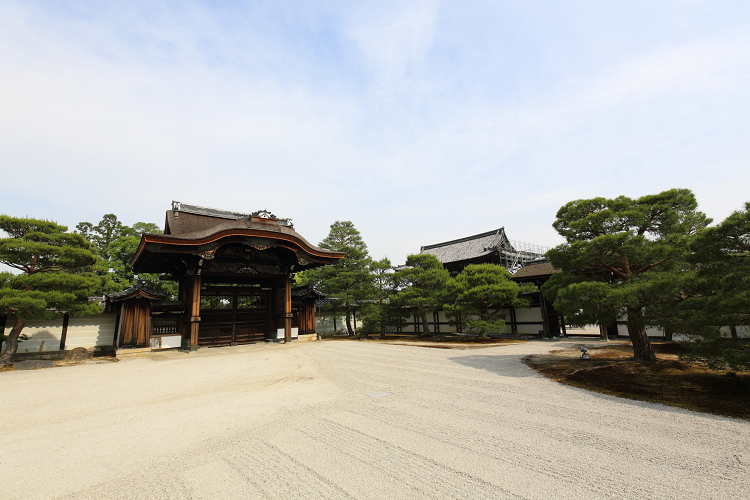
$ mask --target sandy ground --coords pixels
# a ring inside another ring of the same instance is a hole
[[[521,356],[559,347],[556,343],[535,342],[467,350],[450,350],[370,343],[332,342],[261,345],[156,354],[118,362],[0,373],[0,385],[5,402],[0,440],[0,499],[62,498],[66,499],[415,498],[644,499],[750,499],[750,423],[595,394],[557,384],[536,374],[520,362]]]

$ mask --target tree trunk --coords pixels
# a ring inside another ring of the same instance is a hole
[[[431,333],[428,326],[427,315],[428,314],[424,313],[422,315],[422,320],[424,333],[425,335],[429,335]]]
[[[736,339],[738,339],[738,335],[737,330],[735,325],[731,325],[730,328],[731,338]]]
[[[627,323],[628,333],[633,346],[634,354],[634,358],[639,361],[653,362],[657,360],[651,344],[646,333],[642,313],[640,307],[627,307]]]
[[[347,307],[346,314],[346,319],[347,335],[352,337],[354,333],[351,324],[351,312]]]
[[[607,342],[609,341],[608,334],[606,327],[600,322],[599,324],[600,336],[603,340]],[[600,309],[600,305],[598,302],[596,305],[598,312]]]
[[[673,339],[673,333],[674,333],[672,325],[665,325],[664,330],[665,340],[671,342]]]
[[[17,351],[19,342],[18,339],[22,331],[25,326],[26,320],[25,318],[17,317],[14,325],[6,340],[6,348],[4,353],[0,357],[0,366],[5,365],[13,364],[13,359]]]

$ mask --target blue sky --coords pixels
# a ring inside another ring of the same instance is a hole
[[[104,213],[115,213],[128,225],[140,220],[161,224],[172,200],[238,211],[268,210],[293,219],[297,230],[314,244],[322,240],[334,220],[351,220],[361,232],[374,258],[388,257],[397,264],[420,247],[505,226],[509,238],[553,247],[561,241],[551,226],[558,208],[569,200],[599,196],[641,196],[676,187],[693,189],[702,210],[719,222],[750,198],[750,3],[705,1],[615,2],[404,2],[192,2],[0,1],[0,166],[4,188],[0,213],[53,219],[71,227],[82,220],[97,222]]]

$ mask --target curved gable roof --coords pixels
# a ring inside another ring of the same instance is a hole
[[[300,252],[319,264],[327,264],[344,257],[344,253],[326,250],[311,244],[294,230],[289,219],[269,218],[205,208],[196,207],[201,210],[169,210],[166,215],[165,234],[143,234],[138,248],[130,264],[136,271],[155,272],[154,254],[180,253],[185,254],[206,252],[219,247],[225,242],[240,239],[255,239],[267,241],[296,253]],[[264,210],[256,214],[274,216]],[[196,206],[181,205],[192,208]]]

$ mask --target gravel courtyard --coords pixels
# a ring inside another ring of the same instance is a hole
[[[561,347],[559,343],[532,342],[479,349],[451,350],[360,342],[333,341],[287,345],[269,344],[202,350],[196,353],[166,352],[109,363],[0,373],[0,385],[5,402],[0,440],[0,499],[173,499],[336,498],[597,499],[750,499],[750,423],[590,393],[546,380],[521,363],[522,356]]]

